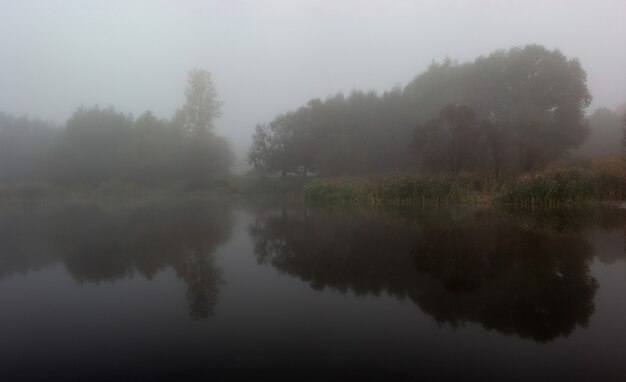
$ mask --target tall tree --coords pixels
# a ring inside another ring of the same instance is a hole
[[[188,74],[188,79],[186,91],[185,90],[186,101],[182,109],[176,117],[181,122],[186,135],[195,135],[214,132],[214,119],[221,117],[221,109],[222,103],[218,98],[217,92],[210,72],[204,69],[194,68]]]
[[[233,156],[227,141],[215,135],[214,128],[214,120],[221,116],[221,109],[222,103],[218,98],[217,92],[210,72],[203,69],[194,68],[188,74],[188,81],[185,93],[186,101],[182,109],[178,110],[173,119],[173,125],[181,131],[183,137],[179,160],[181,174],[192,188],[207,187],[210,182],[218,177],[222,177],[228,173],[228,168],[232,165]]]

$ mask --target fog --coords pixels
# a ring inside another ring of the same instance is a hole
[[[626,265],[626,0],[0,0],[0,343],[0,380],[236,380],[531,380],[616,380],[625,374]]]
[[[223,108],[223,115],[216,123],[216,132],[230,139],[241,162],[256,124],[269,121],[277,114],[296,108],[309,100],[355,89],[384,91],[396,85],[404,85],[427,68],[432,61],[448,58],[464,62],[499,49],[533,43],[560,50],[568,57],[578,57],[588,75],[588,86],[594,100],[588,112],[600,106],[612,108],[626,101],[626,86],[622,81],[626,64],[626,25],[626,3],[622,1],[356,1],[121,1],[3,1],[0,17],[0,44],[4,47],[0,55],[0,110],[17,115],[25,114],[62,124],[79,105],[111,106],[137,116],[149,109],[159,117],[170,117],[183,102],[186,72],[194,66],[211,70]]]

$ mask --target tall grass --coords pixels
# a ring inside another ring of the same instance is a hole
[[[469,181],[470,177],[465,177],[446,175],[437,175],[429,176],[410,174],[367,179],[351,178],[341,178],[317,180],[307,185],[304,190],[304,198],[308,202],[331,204],[339,203],[350,204],[423,204],[429,203],[436,204],[454,204],[480,201],[481,197],[473,188],[473,183]]]
[[[562,170],[540,173],[528,174],[524,175],[505,185],[498,191],[494,197],[494,202],[502,204],[543,205],[555,205],[593,201],[599,200],[599,190],[594,174],[588,171],[584,171],[579,169],[566,169]]]
[[[595,201],[616,200],[626,200],[626,161],[618,157],[610,157],[585,163],[569,164],[555,164],[539,172],[524,174],[504,184],[494,196],[494,203],[499,204],[512,204],[528,206],[551,206],[567,204],[577,204]]]
[[[582,204],[595,201],[626,200],[626,160],[620,157],[610,157],[591,161],[563,162],[554,164],[540,171],[523,174],[496,187],[495,180],[483,175],[470,173],[428,175],[408,174],[371,178],[344,178],[318,179],[307,184],[304,189],[305,201],[328,204],[391,204],[395,205],[412,204],[486,204],[492,202],[497,205],[542,206],[558,206],[572,204]]]

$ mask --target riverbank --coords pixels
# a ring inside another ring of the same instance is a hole
[[[423,175],[424,174],[400,174],[392,176],[369,178],[332,178],[315,180],[306,185],[303,192],[305,200],[310,203],[339,204],[491,204],[499,205],[508,204],[527,206],[552,206],[614,200],[626,200],[626,160],[618,156],[596,160],[553,164],[541,171],[526,173],[499,184],[490,178],[480,174],[472,173]]]
[[[139,199],[240,197],[245,198],[289,198],[316,204],[335,205],[416,205],[423,204],[446,205],[459,204],[484,205],[553,206],[607,201],[626,201],[626,160],[620,157],[609,157],[604,159],[573,161],[554,164],[540,171],[527,173],[500,183],[491,177],[481,173],[433,174],[405,173],[386,176],[317,178],[305,180],[298,177],[281,177],[256,173],[233,177],[216,182],[207,188],[193,189],[180,182],[149,187],[125,182],[108,182],[93,186],[80,186],[64,187],[46,183],[29,183],[0,185],[0,201],[23,201],[61,199],[73,200],[108,199]]]

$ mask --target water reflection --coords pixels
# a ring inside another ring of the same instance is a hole
[[[179,278],[185,282],[190,316],[195,319],[207,318],[213,314],[222,282],[222,270],[215,264],[214,250],[229,239],[234,221],[230,208],[212,203],[188,202],[144,203],[136,205],[105,206],[90,204],[76,204],[65,206],[47,206],[29,209],[6,207],[0,211],[0,278],[16,272],[23,273],[61,261],[73,278],[82,283],[97,283],[130,277],[137,273],[149,279],[160,271],[172,267]]]
[[[270,211],[260,213],[249,229],[258,261],[306,281],[315,289],[333,288],[343,292],[351,291],[358,295],[388,293],[398,298],[411,300],[440,323],[455,326],[468,322],[477,322],[487,329],[544,342],[569,335],[575,327],[585,327],[594,311],[594,297],[598,284],[590,272],[594,249],[585,233],[588,229],[601,230],[623,229],[626,216],[623,210],[606,209],[503,213],[483,209],[427,210],[404,209],[397,213],[378,215],[302,210]]]

